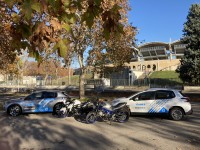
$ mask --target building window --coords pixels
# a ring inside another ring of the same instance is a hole
[[[141,65],[138,65],[138,70],[141,70]]]
[[[151,65],[147,65],[147,68],[150,69],[151,67]]]
[[[146,70],[146,66],[144,64],[142,67],[142,70]]]
[[[156,70],[156,66],[157,65],[153,64],[153,68],[152,68],[154,72]]]

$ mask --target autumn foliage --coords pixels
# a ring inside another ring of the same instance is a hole
[[[39,67],[37,62],[25,62],[27,63],[26,65],[26,69],[24,71],[24,75],[27,76],[41,76],[45,77],[46,73],[49,77],[50,76],[54,79],[58,78],[59,77],[64,77],[68,75],[68,70],[60,65],[60,64],[57,66],[51,61],[47,63],[42,63]],[[73,75],[73,70],[70,70],[71,75]]]
[[[1,10],[4,20],[10,20],[7,22],[0,23],[1,27],[7,27],[5,32],[8,32],[8,36],[7,41],[9,49],[9,54],[13,54],[15,52],[20,53],[20,49],[27,49],[30,57],[34,57],[40,65],[49,62],[52,57],[57,59],[64,58],[65,62],[69,66],[72,57],[75,53],[77,56],[81,71],[80,80],[80,91],[84,91],[84,74],[87,66],[91,65],[101,67],[107,60],[117,66],[121,66],[125,62],[129,62],[132,51],[131,47],[134,43],[136,31],[136,28],[129,24],[127,14],[129,9],[128,0],[1,0],[0,2]],[[1,48],[0,51],[7,51],[6,43],[0,43]],[[88,58],[84,58],[86,51],[89,55]],[[14,54],[11,60],[11,63],[15,59]],[[0,36],[5,35],[1,31]]]

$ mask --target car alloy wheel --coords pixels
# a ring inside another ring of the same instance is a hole
[[[9,115],[13,116],[17,116],[21,114],[21,110],[20,106],[16,105],[12,105],[14,106],[10,106],[9,111]]]
[[[178,108],[174,108],[170,111],[170,115],[172,119],[177,121],[182,119],[184,117],[184,113],[182,109]]]
[[[55,115],[59,115],[60,113],[60,111],[63,106],[63,104],[61,103],[59,103],[55,105],[54,108],[53,112]]]

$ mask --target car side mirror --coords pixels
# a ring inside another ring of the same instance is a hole
[[[134,98],[134,97],[129,100],[136,101],[138,100],[138,97]]]
[[[138,101],[139,99],[137,96],[134,100],[134,101]]]

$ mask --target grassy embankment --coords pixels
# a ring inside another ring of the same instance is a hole
[[[152,84],[164,86],[175,86],[179,85],[180,86],[183,84],[182,80],[179,78],[179,74],[174,71],[158,71],[154,72],[149,76],[151,83]]]
[[[153,72],[150,76],[150,78],[153,78],[151,79],[155,78],[170,79],[180,79],[179,76],[179,74],[174,71],[157,71]]]

